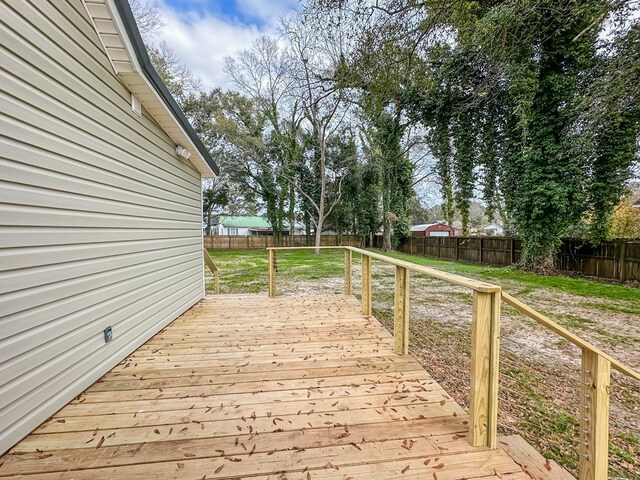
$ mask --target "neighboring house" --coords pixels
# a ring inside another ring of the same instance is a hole
[[[415,225],[411,227],[411,237],[446,237],[455,236],[455,232],[454,228],[450,226],[443,222],[435,222],[437,223]]]
[[[234,216],[220,215],[213,218],[211,233],[214,235],[239,235],[243,236],[252,235],[271,235],[273,231],[271,224],[265,217],[255,216]],[[302,226],[296,224],[294,234],[303,234],[304,230]],[[286,223],[281,234],[289,235],[289,227]]]
[[[126,0],[44,0],[32,1],[0,2],[0,62],[2,66],[0,112],[0,309],[0,455],[12,446],[204,296],[202,241],[201,177],[212,177],[218,169],[151,65]]]
[[[482,231],[483,235],[490,236],[501,236],[505,233],[504,232],[503,226],[495,223],[490,223],[492,224],[485,225],[482,229]]]

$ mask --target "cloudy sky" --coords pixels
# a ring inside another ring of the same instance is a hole
[[[234,54],[249,47],[252,41],[261,34],[277,33],[279,17],[300,7],[300,0],[159,0],[164,25],[157,40],[166,40],[176,54],[202,81],[206,88],[217,86],[228,87],[222,71],[223,60],[225,56]]]

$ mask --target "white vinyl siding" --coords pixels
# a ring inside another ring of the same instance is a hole
[[[131,94],[116,77],[80,0],[12,0],[0,2],[0,234],[0,455],[203,296],[203,283],[200,174],[192,165],[177,158],[176,146],[144,109],[140,117],[131,110]],[[103,328],[112,325],[114,340],[104,343]]]

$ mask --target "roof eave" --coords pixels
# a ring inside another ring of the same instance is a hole
[[[102,0],[103,4],[94,0],[90,3],[84,0],[85,6],[98,35],[116,73],[127,87],[137,96],[148,111],[176,144],[185,148],[192,154],[190,160],[204,178],[218,175],[220,170],[151,63],[130,7],[127,0]],[[128,58],[116,57],[114,52],[124,55],[123,50]],[[108,36],[109,42],[116,42],[116,48],[104,40]],[[107,27],[102,26],[107,22]]]

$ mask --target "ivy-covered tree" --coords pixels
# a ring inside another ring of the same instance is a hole
[[[455,210],[460,213],[466,228],[470,200],[482,194],[491,215],[499,214],[508,229],[523,238],[522,267],[537,269],[551,269],[562,234],[586,214],[593,239],[605,238],[610,228],[611,211],[623,193],[630,166],[638,154],[638,51],[638,14],[635,2],[598,0],[505,0],[497,2],[401,2],[397,0],[381,0],[374,3],[351,0],[310,0],[309,8],[338,10],[356,30],[365,26],[356,54],[348,59],[356,66],[351,71],[371,73],[371,66],[385,65],[385,84],[394,84],[390,71],[404,91],[403,102],[411,116],[425,125],[442,187],[445,217],[450,221]],[[367,93],[375,76],[360,74],[360,88]]]

